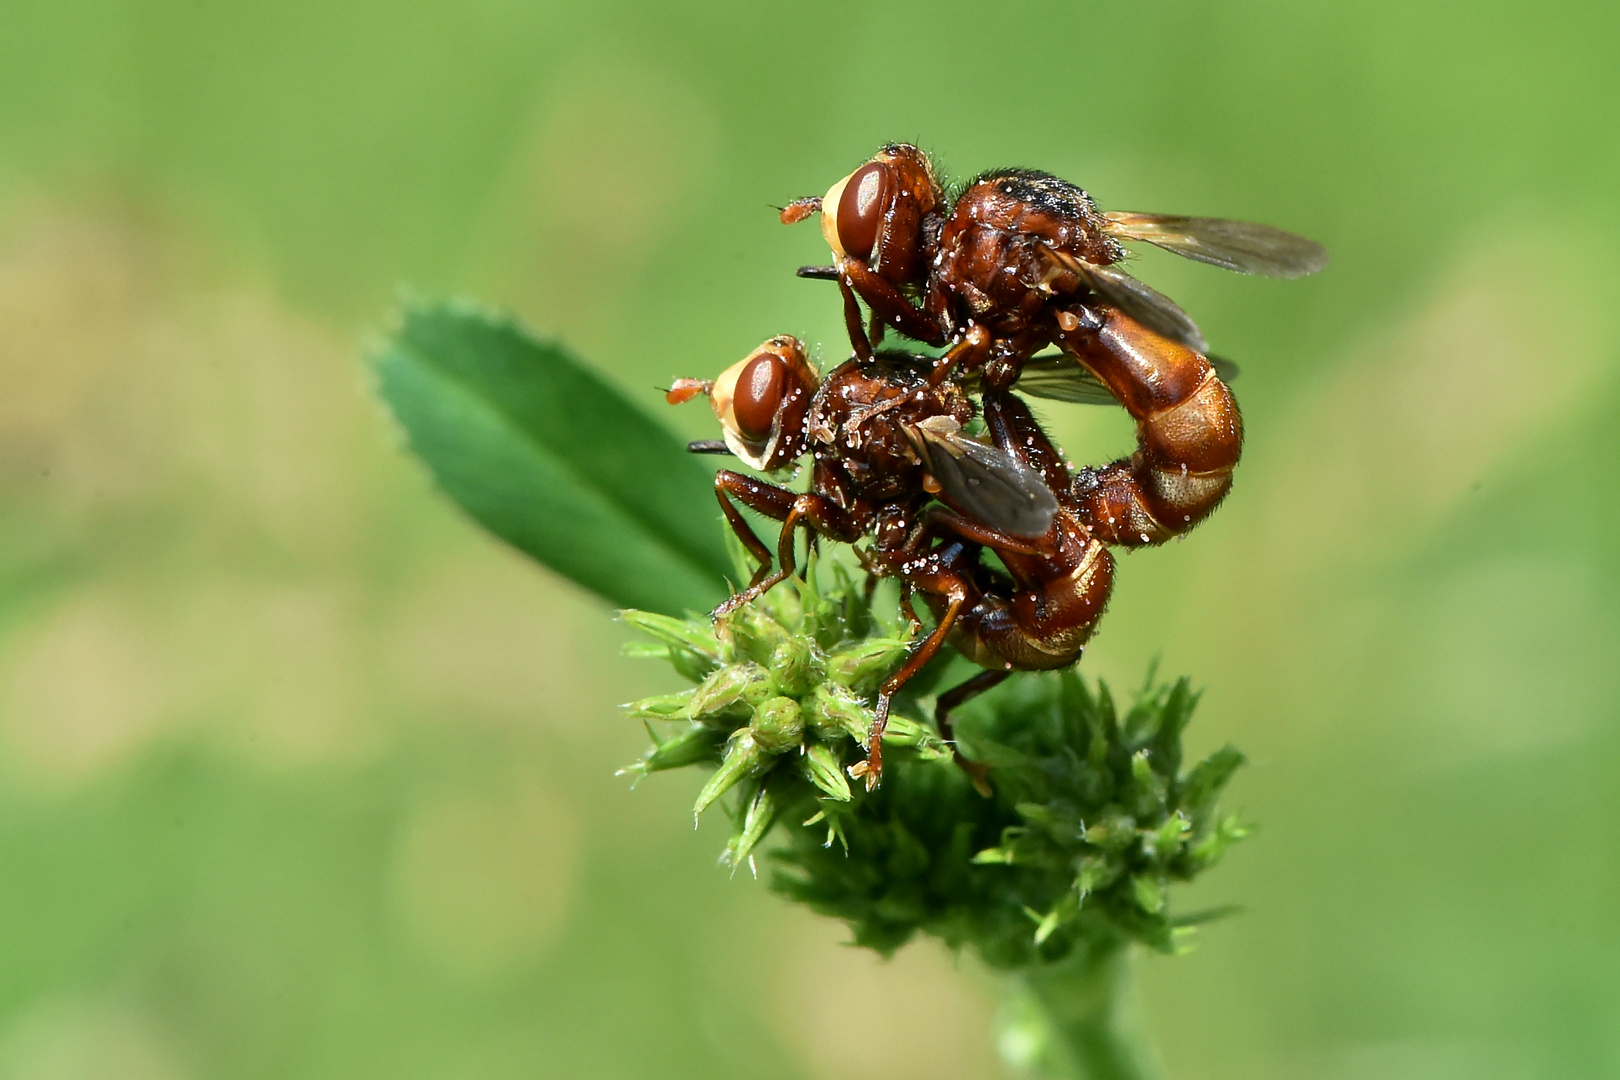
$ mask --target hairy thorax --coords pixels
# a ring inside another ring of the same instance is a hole
[[[1029,170],[1005,170],[982,175],[965,190],[940,233],[933,287],[955,299],[954,319],[976,321],[998,335],[1015,335],[1027,331],[1046,314],[1046,302],[1051,298],[1083,291],[1079,278],[1055,265],[1049,254],[1053,249],[1095,264],[1110,264],[1123,258],[1121,245],[1103,232],[1104,220],[1085,191],[1050,174]]]
[[[935,387],[927,385],[928,361],[881,353],[865,364],[851,360],[830,373],[823,382],[807,414],[806,427],[819,475],[831,481],[846,509],[859,509],[920,492],[921,461],[907,432],[929,418],[945,416],[964,424],[974,416],[973,403],[960,388],[950,383]]]

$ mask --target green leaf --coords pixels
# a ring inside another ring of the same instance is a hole
[[[724,597],[729,563],[720,535],[712,478],[676,438],[558,344],[535,338],[509,319],[496,318],[468,304],[431,303],[408,306],[398,332],[372,357],[380,394],[403,428],[411,448],[430,468],[439,485],[474,518],[506,542],[617,605],[666,612],[706,609]]]

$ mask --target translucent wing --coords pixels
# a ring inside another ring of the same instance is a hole
[[[999,448],[962,436],[949,418],[933,418],[910,430],[927,471],[940,483],[942,501],[962,515],[1013,537],[1036,539],[1045,536],[1058,512],[1058,503],[1038,470]]]
[[[1099,405],[1117,405],[1118,401],[1103,383],[1088,369],[1066,354],[1050,353],[1036,356],[1025,362],[1014,389],[1029,396],[1078,404]],[[1210,356],[1208,358],[1222,382],[1231,383],[1239,373],[1239,366],[1226,358]]]
[[[1207,352],[1207,342],[1191,317],[1168,297],[1114,266],[1091,263],[1055,249],[1047,248],[1046,253],[1055,263],[1079,276],[1090,289],[1107,304],[1117,308],[1151,330],[1188,346],[1201,353]]]
[[[1105,231],[1119,239],[1143,241],[1188,258],[1238,272],[1280,278],[1295,278],[1319,271],[1329,262],[1327,249],[1298,235],[1266,225],[1225,219],[1132,213],[1108,213]]]
[[[1078,404],[1117,405],[1118,401],[1105,385],[1089,370],[1072,358],[1064,354],[1046,354],[1034,357],[1025,362],[1014,389],[1030,396]]]

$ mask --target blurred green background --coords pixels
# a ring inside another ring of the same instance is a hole
[[[1230,797],[1263,831],[1179,904],[1241,902],[1247,913],[1208,928],[1196,953],[1140,966],[1152,1036],[1177,1080],[1509,1080],[1620,1075],[1620,505],[1620,71],[1616,4],[1354,3],[725,4],[172,0],[5,0],[0,33],[0,1078],[975,1077],[998,1075],[988,1042],[994,984],[927,942],[886,963],[837,945],[842,932],[715,868],[724,823],[688,824],[696,776],[653,777],[632,794],[612,773],[645,745],[616,703],[675,687],[665,668],[624,661],[606,608],[479,534],[396,448],[358,360],[401,285],[480,296],[563,338],[689,438],[713,433],[704,409],[664,410],[653,388],[674,375],[712,376],[771,333],[793,332],[842,358],[835,293],[790,273],[824,253],[816,227],[780,228],[770,205],[824,189],[885,139],[919,140],[957,177],[1006,163],[1044,168],[1086,185],[1106,208],[1226,215],[1293,227],[1334,250],[1328,272],[1298,283],[1252,280],[1146,253],[1138,271],[1198,317],[1219,352],[1238,359],[1250,442],[1232,499],[1186,542],[1131,556],[1085,670],[1133,686],[1151,659],[1208,687],[1192,749],[1234,740],[1254,757]],[[1130,445],[1124,416],[1051,404],[1043,412],[1076,459],[1100,460]]]

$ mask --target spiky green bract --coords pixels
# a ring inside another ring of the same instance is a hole
[[[825,570],[831,589],[820,591],[813,560],[806,580],[782,584],[762,599],[713,624],[704,617],[681,619],[634,610],[621,612],[621,618],[654,638],[657,644],[638,643],[634,655],[666,657],[696,688],[632,702],[627,708],[634,717],[677,725],[671,733],[654,731],[655,746],[627,771],[642,774],[696,763],[715,768],[693,805],[698,816],[729,793],[734,830],[724,858],[734,867],[747,861],[770,828],[783,820],[802,831],[811,819],[819,842],[830,843],[842,834],[855,793],[847,779],[848,768],[862,759],[876,685],[903,657],[911,641],[874,615],[864,593],[838,564]],[[950,753],[930,728],[900,717],[892,724],[884,745],[904,748],[918,761],[949,759]]]
[[[972,945],[994,969],[1022,969],[1063,959],[1079,946],[1090,948],[1111,940],[1135,940],[1171,952],[1184,931],[1169,909],[1168,886],[1206,869],[1244,830],[1214,805],[1221,787],[1243,758],[1227,747],[1183,775],[1180,771],[1180,735],[1198,700],[1186,680],[1146,689],[1122,716],[1106,686],[1091,687],[1073,670],[1054,674],[1022,674],[962,711],[957,727],[969,756],[990,763],[993,797],[985,799],[955,767],[900,761],[881,786],[855,806],[845,822],[846,851],[828,851],[802,830],[785,830],[786,842],[773,855],[783,866],[772,887],[850,925],[857,943],[890,953],[920,930],[955,946]]]
[[[730,792],[734,831],[725,857],[735,866],[748,859],[769,829],[782,836],[772,888],[850,925],[856,943],[889,953],[920,931],[959,947],[970,944],[995,969],[1043,967],[1084,950],[1133,940],[1170,952],[1194,921],[1173,916],[1168,887],[1212,865],[1245,830],[1215,802],[1243,756],[1228,746],[1183,773],[1180,737],[1198,701],[1187,681],[1147,687],[1122,711],[1104,685],[1089,686],[1076,672],[1022,673],[960,711],[957,728],[968,757],[991,764],[992,797],[980,796],[928,724],[897,714],[886,741],[913,750],[888,757],[882,786],[870,794],[844,777],[860,758],[876,685],[904,653],[909,641],[878,615],[839,565],[824,571],[828,587],[788,582],[718,624],[628,612],[622,616],[662,644],[634,651],[667,656],[696,689],[635,702],[633,715],[678,726],[631,769],[638,774],[698,763],[715,769],[696,800],[698,813]]]

